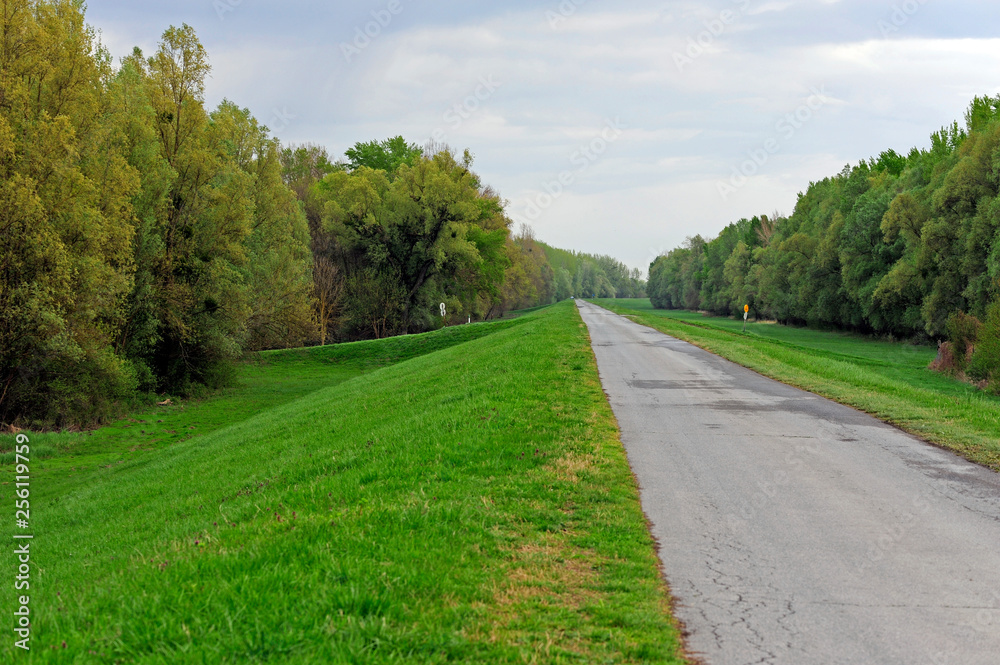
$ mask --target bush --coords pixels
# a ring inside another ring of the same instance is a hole
[[[929,364],[929,369],[950,375],[954,375],[958,373],[958,367],[955,358],[953,347],[951,342],[945,341],[939,343],[937,357]]]
[[[971,357],[966,371],[970,378],[979,381],[986,381],[988,389],[995,393],[1000,393],[1000,299],[988,308],[985,322],[980,325]]]
[[[135,399],[138,383],[135,367],[105,348],[89,354],[80,353],[72,354],[53,352],[38,355],[14,370],[14,376],[5,395],[0,421],[8,424],[37,429],[85,427],[105,422],[120,416],[127,404]]]
[[[978,319],[958,310],[949,317],[946,326],[946,330],[954,359],[955,367],[958,371],[965,371],[979,339],[983,325]]]

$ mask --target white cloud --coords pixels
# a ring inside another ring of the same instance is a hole
[[[771,12],[782,12],[793,6],[794,3],[789,1],[783,1],[779,2],[768,2],[751,8],[747,11],[748,15],[756,15],[765,14]]]

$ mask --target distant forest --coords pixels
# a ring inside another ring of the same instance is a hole
[[[515,234],[501,197],[473,172],[471,155],[418,147],[399,138],[357,144],[335,163],[318,145],[284,146],[247,110],[230,101],[206,109],[203,86],[210,71],[208,55],[190,26],[167,29],[154,55],[135,50],[117,64],[85,20],[83,3],[67,0],[10,0],[0,23],[0,425],[63,427],[101,423],[120,413],[123,405],[161,393],[191,395],[227,383],[235,361],[249,352],[427,331],[450,323],[498,317],[511,309],[532,307],[575,294],[636,295],[643,291],[639,276],[612,259],[563,252],[538,244],[527,227]]]
[[[703,310],[721,315],[737,314],[747,304],[756,316],[787,323],[823,326],[916,340],[948,340],[957,370],[968,371],[971,378],[998,386],[1000,359],[1000,161],[1000,97],[979,97],[970,104],[963,127],[956,122],[932,134],[929,149],[913,148],[906,156],[890,150],[810,186],[799,198],[791,216],[760,216],[731,223],[714,240],[696,236],[650,264],[648,292],[657,308]]]

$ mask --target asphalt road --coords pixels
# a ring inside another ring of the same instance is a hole
[[[791,664],[1000,665],[1000,476],[857,411],[763,377],[694,347],[585,302],[578,303],[590,333],[604,387],[618,420],[628,457],[640,484],[642,505],[650,520],[665,574],[677,603],[676,614],[686,627],[688,649],[710,665]]]

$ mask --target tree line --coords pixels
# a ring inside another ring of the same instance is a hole
[[[1000,97],[976,97],[967,110],[964,126],[956,122],[932,134],[929,148],[913,148],[906,156],[890,150],[811,185],[799,196],[792,215],[756,216],[729,224],[716,238],[690,237],[685,244],[656,259],[650,266],[648,291],[655,307],[703,310],[722,315],[736,314],[747,304],[756,315],[786,323],[833,327],[901,338],[961,342],[955,336],[966,316],[980,323],[1000,318],[1000,143]],[[986,336],[1000,332],[973,325],[971,329],[983,332],[979,346],[985,355]],[[978,376],[987,382],[992,375],[981,355]],[[972,340],[969,361],[977,344]]]
[[[638,269],[630,269],[622,262],[610,256],[604,255],[594,255],[551,247],[543,243],[543,248],[553,269],[553,286],[555,300],[562,300],[572,296],[603,298],[646,298],[646,282],[643,278],[642,271]]]
[[[399,137],[357,144],[336,161],[319,145],[284,146],[247,109],[227,100],[210,110],[205,103],[205,81],[211,70],[207,53],[190,26],[168,28],[152,56],[137,49],[116,64],[84,16],[84,5],[72,0],[5,0],[0,23],[0,425],[65,427],[98,423],[119,414],[123,405],[164,393],[191,395],[229,382],[235,361],[249,352],[422,332],[451,323],[487,319],[591,290],[614,294],[619,267],[606,258],[576,261],[603,266],[602,288],[562,263],[557,271],[528,227],[515,232],[501,196],[472,171],[472,154],[457,155],[446,146],[419,147]]]
[[[0,404],[0,422],[42,422],[59,425],[100,420],[138,392],[168,387],[181,391],[221,383],[229,372],[227,362],[246,348],[262,348],[280,341],[301,341],[308,333],[310,280],[309,232],[294,195],[283,183],[279,145],[247,110],[227,101],[210,111],[204,106],[204,81],[210,70],[206,53],[189,26],[167,29],[156,53],[147,58],[137,49],[113,68],[111,56],[84,20],[82,4],[66,0],[40,1],[8,0],[0,17]]]

